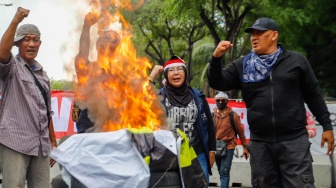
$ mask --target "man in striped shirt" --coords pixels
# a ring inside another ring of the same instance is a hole
[[[25,187],[25,180],[27,180],[29,188],[45,188],[50,187],[50,169],[49,165],[53,165],[54,161],[49,158],[51,147],[51,142],[49,134],[48,124],[51,120],[50,115],[52,112],[50,108],[50,81],[43,68],[35,59],[41,44],[40,33],[37,27],[31,24],[26,24],[22,25],[17,29],[20,22],[29,15],[29,10],[19,7],[12,21],[2,37],[0,44],[0,80],[3,81],[2,96],[2,102],[0,106],[0,154],[2,158],[2,173],[3,179],[2,184],[2,188]],[[11,50],[14,45],[18,47],[19,52],[17,56],[11,55]],[[55,141],[52,146],[56,146]],[[15,37],[16,28],[17,32]]]

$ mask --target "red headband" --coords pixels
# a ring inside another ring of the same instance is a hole
[[[173,59],[166,62],[164,66],[164,71],[169,68],[171,67],[180,66],[186,67],[185,64],[185,62],[181,59],[177,58],[179,59]]]

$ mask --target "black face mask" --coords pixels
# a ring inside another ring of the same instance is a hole
[[[219,110],[223,110],[227,105],[227,102],[223,102],[219,103],[221,102],[216,102],[217,107]]]

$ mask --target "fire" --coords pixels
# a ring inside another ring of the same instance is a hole
[[[80,69],[88,74],[82,77],[78,77],[78,84],[76,90],[76,100],[81,107],[88,108],[89,112],[89,117],[94,120],[96,131],[112,131],[127,128],[148,128],[155,131],[165,124],[165,113],[160,103],[161,98],[157,95],[157,91],[152,87],[148,81],[148,70],[152,67],[152,63],[146,58],[137,57],[135,48],[131,40],[132,37],[131,26],[124,18],[117,8],[124,8],[131,9],[130,2],[123,2],[113,0],[103,1],[92,1],[93,10],[100,8],[99,14],[101,18],[98,27],[99,31],[109,30],[111,25],[121,23],[122,29],[118,31],[114,30],[118,33],[120,42],[113,53],[108,49],[99,57],[97,61],[90,64],[80,63]],[[116,8],[114,14],[110,13],[110,7]]]

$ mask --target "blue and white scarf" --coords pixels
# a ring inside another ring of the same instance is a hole
[[[276,52],[272,54],[262,55],[258,55],[254,52],[252,52],[250,58],[244,62],[243,69],[243,81],[244,83],[255,82],[259,82],[269,77],[270,73],[273,68],[278,57],[281,54],[282,50],[280,46],[279,46]]]

